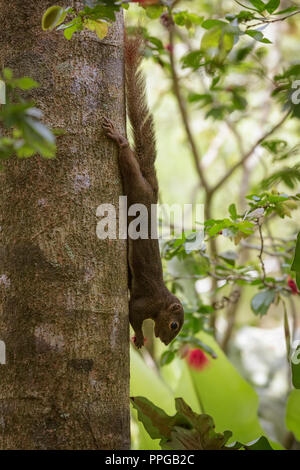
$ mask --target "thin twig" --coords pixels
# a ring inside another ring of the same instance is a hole
[[[211,188],[211,193],[213,193],[221,187],[235,171],[237,169],[246,162],[251,155],[252,155],[255,150],[263,141],[277,130],[284,122],[290,114],[290,109],[281,119],[276,125],[275,125],[267,132],[256,141],[256,142],[250,149],[236,164],[232,166],[224,176],[220,179],[218,183],[214,184],[216,185]]]
[[[262,24],[270,24],[285,20],[300,13],[300,10],[299,10],[285,16],[285,17],[273,19],[264,18],[260,19],[258,19],[258,23],[253,24],[252,23],[251,28],[258,26],[259,26]]]
[[[270,256],[279,257],[285,257],[290,256],[291,252],[295,249],[293,248],[292,247],[289,251],[277,252],[273,252],[266,249],[264,249],[264,253]],[[242,241],[241,243],[242,247],[250,249],[259,251],[261,250],[261,246],[255,245]]]
[[[265,283],[266,274],[265,267],[263,259],[264,247],[264,240],[262,232],[262,224],[259,219],[258,222],[258,227],[261,244],[260,252],[258,256],[258,257],[260,261],[263,274],[263,280]]]

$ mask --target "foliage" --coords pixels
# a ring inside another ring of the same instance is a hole
[[[211,416],[204,414],[197,414],[188,406],[182,398],[175,399],[175,406],[177,413],[173,416],[169,416],[161,409],[156,406],[144,397],[131,397],[132,406],[137,410],[139,420],[142,421],[147,431],[153,439],[160,438],[160,445],[163,450],[224,450],[228,449],[263,450],[273,450],[268,441],[265,437],[259,438],[256,442],[248,445],[237,442],[230,446],[225,446],[232,434],[229,430],[222,433],[216,433],[214,422]]]
[[[126,7],[126,2],[115,1],[101,0],[87,0],[83,9],[77,12],[74,8],[69,7],[65,8],[58,6],[50,6],[44,14],[42,20],[42,27],[45,31],[54,29],[63,30],[66,39],[70,40],[75,32],[80,32],[85,28],[96,32],[99,39],[103,39],[108,34],[108,28],[112,21],[114,21],[116,12],[120,11],[121,6]],[[71,21],[64,22],[67,17],[72,17]]]
[[[143,359],[132,347],[131,352],[131,396],[144,396],[169,414],[174,414],[175,410],[173,403],[175,397],[181,396],[184,400],[196,413],[205,414],[212,416],[216,426],[216,433],[223,433],[229,426],[233,436],[229,439],[230,445],[237,441],[244,442],[255,441],[264,434],[259,424],[257,416],[258,398],[251,386],[242,378],[229,361],[214,340],[206,334],[202,333],[197,336],[217,352],[217,359],[210,359],[208,355],[205,367],[200,366],[196,368],[190,364],[188,354],[182,359],[177,358],[170,364],[163,367],[159,376],[152,368],[146,368]],[[135,431],[133,438],[139,449],[159,449],[157,438],[150,439],[143,426],[139,422],[135,421],[138,425],[138,435]],[[133,419],[137,420],[137,413],[133,409]],[[277,444],[272,443],[272,448],[279,448]]]
[[[292,263],[291,270],[295,272],[296,274],[296,279],[298,288],[300,289],[300,233],[298,233],[298,235],[296,245],[294,258]]]
[[[299,440],[300,440],[300,390],[299,390],[294,389],[290,394],[287,403],[286,424],[288,429],[294,433],[295,437]]]
[[[30,77],[15,78],[12,71],[8,68],[4,68],[2,77],[6,88],[6,104],[1,105],[0,114],[0,118],[5,128],[8,132],[0,140],[0,160],[6,160],[15,154],[20,158],[27,158],[32,156],[37,153],[46,158],[50,158],[54,157],[56,148],[54,134],[40,121],[43,116],[41,111],[35,107],[33,102],[24,100],[20,92],[30,90],[40,85]]]
[[[210,357],[219,356],[213,363],[218,363],[220,353],[204,333],[213,334],[218,309],[240,302],[227,291],[252,292],[250,303],[253,313],[259,318],[285,304],[286,300],[298,294],[293,278],[298,276],[292,265],[296,232],[290,238],[267,236],[275,220],[292,219],[299,206],[299,195],[297,189],[299,178],[299,164],[289,162],[298,155],[298,145],[276,136],[288,119],[299,117],[292,95],[298,73],[297,66],[282,64],[289,72],[268,77],[266,65],[267,49],[273,47],[268,35],[268,24],[282,22],[299,13],[299,8],[293,6],[283,9],[278,1],[267,2],[248,2],[249,6],[217,17],[213,7],[203,6],[198,13],[182,8],[168,9],[159,17],[165,32],[155,34],[144,26],[143,31],[147,46],[145,56],[153,60],[173,85],[172,91],[179,106],[184,127],[187,131],[186,141],[191,147],[191,153],[196,165],[206,204],[206,219],[203,226],[204,237],[193,251],[188,248],[192,235],[186,232],[162,245],[162,254],[165,260],[165,272],[168,286],[185,301],[185,322],[181,333],[162,353],[160,361],[162,371],[171,367],[174,375],[178,374],[179,365],[188,347],[200,348]],[[211,186],[207,181],[191,130],[191,113],[216,122],[225,122],[233,134],[240,152],[239,161],[228,165],[225,174]],[[239,209],[238,204],[232,202],[228,209],[228,216],[213,217],[214,207],[212,202],[220,191],[254,154],[259,152],[270,163],[263,176],[248,192],[246,208]],[[265,82],[270,106],[281,115],[273,127],[269,125],[259,138],[246,151],[238,124],[254,112],[248,84],[252,80]],[[211,303],[205,302],[199,293],[190,294],[196,283],[205,279],[212,279]],[[219,385],[214,384],[216,370],[201,387],[201,392],[213,398]],[[289,327],[288,313],[284,308],[282,318],[285,328],[285,337],[288,349],[294,332]],[[274,275],[267,272],[265,259],[271,256],[278,260],[278,272]],[[234,411],[227,415],[223,430],[231,426]],[[193,371],[193,385],[195,380],[209,373],[209,368],[199,374]],[[219,247],[231,242],[235,245],[223,252]],[[240,263],[241,255],[247,249],[247,261]],[[231,402],[238,398],[231,395],[226,406],[231,407]],[[216,421],[217,411],[214,407],[210,413]],[[168,384],[172,381],[173,374],[168,374]],[[218,398],[224,407],[224,396]],[[225,295],[219,297],[222,289]],[[238,82],[236,76],[242,77]]]

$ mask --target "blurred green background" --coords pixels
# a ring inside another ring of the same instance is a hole
[[[131,394],[145,396],[170,414],[175,412],[173,397],[182,396],[195,411],[209,413],[214,419],[218,431],[233,430],[233,439],[248,442],[265,433],[274,441],[285,446],[297,446],[296,439],[289,434],[285,420],[287,398],[290,391],[290,370],[287,362],[282,307],[273,303],[266,316],[260,317],[253,314],[250,303],[257,288],[244,284],[234,319],[234,323],[226,349],[227,358],[214,340],[204,332],[197,334],[219,354],[216,360],[209,358],[209,365],[202,370],[196,370],[188,365],[188,358],[177,357],[169,365],[159,366],[159,359],[165,348],[155,340],[142,354],[131,348]],[[272,44],[256,43],[247,60],[224,78],[224,87],[241,87],[248,106],[218,119],[206,116],[206,110],[200,107],[198,102],[187,104],[191,128],[201,154],[202,165],[209,183],[215,184],[239,159],[241,153],[247,151],[260,136],[280,119],[282,107],[272,96],[274,77],[299,60],[300,23],[296,15],[285,21],[272,22],[263,32]],[[161,201],[169,204],[205,203],[205,196],[196,172],[175,95],[172,90],[172,79],[163,66],[148,52],[143,68],[147,78],[147,95],[155,120],[158,153],[157,164]],[[245,196],[255,191],[259,182],[282,165],[282,160],[275,161],[267,150],[258,145],[245,165],[240,167],[216,194],[212,206],[213,218],[222,219],[228,216],[228,206],[234,201],[239,211],[245,211],[247,204]],[[174,50],[181,84],[186,102],[190,93],[206,93],[211,79],[204,68],[193,71],[181,68],[180,57],[186,53],[188,47],[198,49],[205,29],[192,26],[190,30],[181,28]],[[236,1],[197,1],[179,2],[178,9],[191,11],[207,18],[224,18],[226,14],[234,14],[243,9]],[[127,26],[139,25],[147,29],[149,35],[160,38],[167,51],[169,42],[168,36],[159,19],[151,19],[139,5],[131,5],[126,15]],[[299,207],[290,218],[271,217],[267,229],[275,237],[294,240],[299,227]],[[199,280],[178,281],[183,290],[182,297],[196,295],[205,304],[209,304],[213,296],[211,278]],[[132,448],[149,449],[159,448],[158,442],[151,439],[133,411],[132,426]],[[287,141],[290,148],[297,147],[300,127],[299,119],[290,119],[276,133],[276,139]],[[216,339],[221,343],[229,323],[228,312],[225,308],[217,311]],[[166,279],[169,274],[189,273],[186,261],[174,260],[164,263]],[[290,322],[294,321],[294,334],[299,337],[299,297],[293,295],[292,304],[287,303],[291,317]],[[279,257],[265,254],[265,266],[268,276],[280,272]],[[246,265],[257,264],[258,251],[245,254],[245,250],[239,250],[239,261]],[[221,235],[218,240],[219,251],[236,250],[233,241]],[[293,164],[300,161],[296,152],[284,164]],[[249,37],[240,40],[245,48],[254,42]],[[221,290],[220,296],[229,294],[231,286],[227,285]],[[279,183],[275,188],[280,192],[286,192],[286,186]],[[228,95],[220,93],[220,101],[226,102]],[[281,2],[281,8],[290,6],[292,2]],[[151,335],[151,325],[146,328],[146,336]],[[297,187],[287,193],[297,194]],[[230,60],[234,62],[234,48]]]

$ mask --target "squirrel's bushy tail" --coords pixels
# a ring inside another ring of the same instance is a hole
[[[153,118],[148,107],[146,95],[146,85],[144,76],[140,68],[142,60],[142,50],[144,45],[142,37],[138,34],[131,37],[125,36],[125,63],[126,85],[127,109],[133,135],[136,158],[138,159],[141,169],[146,178],[154,179],[152,184],[156,183],[154,164],[156,156],[156,148],[154,127]]]

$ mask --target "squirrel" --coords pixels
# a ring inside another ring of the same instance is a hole
[[[144,344],[144,338],[142,326],[144,320],[150,318],[155,322],[154,331],[156,336],[166,345],[174,339],[181,329],[184,321],[184,313],[182,305],[178,298],[169,291],[164,283],[163,272],[158,240],[151,238],[150,229],[154,221],[156,227],[156,215],[151,210],[151,205],[158,203],[158,183],[155,170],[156,144],[153,117],[149,111],[146,96],[146,86],[145,79],[140,69],[142,58],[143,39],[138,35],[133,37],[125,37],[125,49],[124,47],[127,110],[132,130],[134,143],[134,150],[130,148],[128,140],[117,131],[112,121],[105,117],[102,118],[102,127],[107,137],[111,139],[119,146],[119,163],[123,184],[124,192],[128,199],[128,205],[141,204],[146,205],[148,216],[148,238],[128,239],[128,258],[130,282],[129,321],[135,333],[135,346],[140,349]]]

